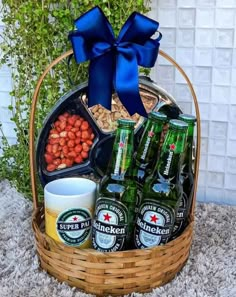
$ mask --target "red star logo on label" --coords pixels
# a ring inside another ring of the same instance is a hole
[[[176,147],[176,145],[174,144],[170,144],[170,150],[173,150],[174,151]]]
[[[110,219],[111,217],[108,213],[104,215],[104,221],[106,221],[110,222]]]
[[[78,221],[78,219],[75,215],[75,217],[73,217],[73,221]]]
[[[123,148],[124,147],[124,143],[122,142],[120,142],[119,145],[120,148]]]
[[[149,221],[156,223],[157,223],[158,219],[159,218],[155,215],[149,217],[152,219]]]
[[[154,136],[154,132],[153,131],[149,131],[148,135],[149,137],[153,137]]]

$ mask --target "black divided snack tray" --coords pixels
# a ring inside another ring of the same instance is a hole
[[[84,175],[92,173],[101,178],[105,173],[111,155],[115,132],[104,132],[97,123],[91,112],[87,107],[85,102],[82,100],[82,96],[87,93],[87,83],[85,83],[80,85],[73,90],[66,94],[58,100],[45,120],[37,141],[36,150],[36,162],[39,178],[42,186],[51,181],[59,178]],[[44,157],[45,149],[47,142],[48,136],[53,124],[63,112],[68,112],[72,114],[76,114],[82,117],[89,122],[95,136],[93,143],[89,152],[89,155],[87,160],[80,164],[76,164],[70,167],[50,172],[46,170],[46,163]],[[145,78],[140,78],[140,90],[147,93],[147,99],[149,94],[157,98],[156,103],[153,107],[152,110],[164,112],[169,118],[177,118],[181,111],[172,96],[152,82],[149,78],[143,77]],[[143,123],[146,121],[143,119],[142,123],[137,126],[135,130],[135,146],[136,148],[143,130]]]

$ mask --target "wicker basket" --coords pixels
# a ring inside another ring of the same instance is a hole
[[[44,207],[39,203],[36,188],[36,171],[35,158],[34,135],[34,124],[36,105],[40,88],[44,78],[54,65],[71,55],[72,49],[52,62],[42,75],[38,82],[33,99],[32,104],[30,124],[30,152],[31,174],[32,189],[34,206],[33,219],[32,223],[36,241],[37,251],[40,261],[41,267],[59,280],[67,282],[69,285],[77,287],[85,292],[101,296],[111,295],[115,296],[127,294],[134,292],[147,292],[172,280],[185,264],[188,258],[192,241],[194,218],[194,214],[199,166],[200,146],[200,115],[196,96],[191,83],[189,79],[182,69],[172,58],[162,51],[158,52],[178,69],[185,79],[191,92],[195,106],[197,121],[197,132],[195,164],[194,198],[189,219],[189,224],[181,236],[163,246],[154,247],[141,250],[135,250],[107,253],[98,252],[92,249],[80,249],[64,245],[55,241],[44,233]]]

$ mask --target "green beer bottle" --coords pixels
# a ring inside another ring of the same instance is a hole
[[[161,113],[152,111],[154,112],[149,112],[148,119],[146,122],[144,130],[141,137],[135,158],[134,165],[134,177],[136,181],[137,186],[137,190],[136,211],[137,212],[142,200],[142,195],[143,185],[147,176],[153,168],[157,160],[158,156],[159,147],[160,139],[164,123],[167,121],[167,116]]]
[[[178,237],[182,233],[188,222],[188,217],[192,202],[193,194],[194,177],[192,164],[193,148],[194,126],[195,126],[196,118],[195,116],[186,114],[181,114],[178,118],[188,124],[187,136],[187,140],[183,156],[183,163],[180,176],[183,189],[183,194],[180,201],[180,205],[178,209],[174,226],[172,234],[171,239]]]
[[[175,220],[176,213],[182,193],[182,187],[179,176],[181,165],[182,156],[186,140],[187,124],[179,120],[170,120],[169,127],[161,152],[159,160],[156,164],[154,173],[146,180],[143,190],[143,196],[142,203],[139,209],[136,221],[134,236],[134,244],[136,248],[145,248],[167,243],[171,234]]]
[[[93,247],[97,250],[104,252],[120,251],[121,250],[129,249],[131,244],[131,238],[133,235],[135,216],[135,209],[137,189],[135,181],[133,178],[133,167],[134,141],[134,129],[135,121],[119,119],[112,154],[106,173],[100,184],[99,193],[95,208],[92,236]]]

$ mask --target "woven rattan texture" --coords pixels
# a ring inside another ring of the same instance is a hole
[[[88,293],[95,294],[99,296],[111,295],[116,296],[126,294],[133,292],[147,292],[155,288],[168,282],[175,277],[176,273],[181,270],[188,257],[192,240],[193,220],[188,226],[181,236],[163,246],[142,250],[132,250],[120,252],[106,253],[98,252],[92,249],[81,250],[77,248],[66,246],[53,240],[44,233],[44,209],[41,207],[34,212],[33,219],[33,227],[36,239],[37,251],[39,255],[41,266],[47,272],[61,281],[65,281],[71,285],[79,288]]]

